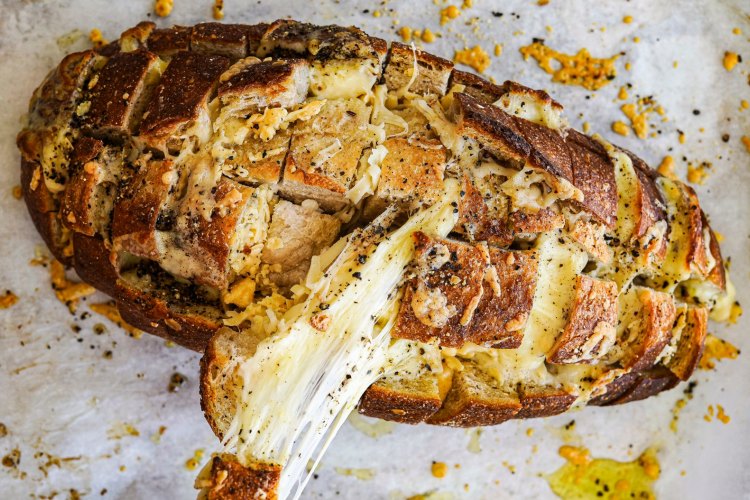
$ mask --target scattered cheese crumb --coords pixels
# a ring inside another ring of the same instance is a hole
[[[624,66],[625,70],[630,71],[632,67],[632,66],[631,62],[626,62]]]
[[[749,153],[750,153],[750,137],[746,136],[742,136],[741,139],[741,141]]]
[[[587,49],[583,48],[575,55],[564,54],[548,47],[541,41],[535,41],[530,45],[521,47],[520,51],[526,61],[530,57],[534,58],[542,69],[553,76],[552,81],[565,84],[580,85],[589,90],[598,90],[614,79],[616,75],[615,62],[619,55],[615,55],[608,58],[593,58]],[[560,64],[553,65],[553,60]]]
[[[724,409],[722,405],[716,405],[717,411],[717,413],[716,418],[722,422],[723,424],[727,424],[730,422],[731,418],[726,414]]]
[[[20,200],[22,197],[22,189],[20,185],[15,185],[12,189],[12,195],[16,200]]]
[[[526,433],[527,436],[529,437],[533,436],[534,432],[534,429],[532,428],[527,428]]]
[[[425,28],[422,33],[421,36],[422,41],[426,43],[433,43],[435,40],[435,35],[429,28]]]
[[[189,459],[185,462],[185,468],[192,471],[196,469],[199,466],[204,454],[204,449],[198,449],[194,452],[194,456]]]
[[[379,10],[375,10],[373,13],[373,17],[378,18],[380,18],[382,14]]]
[[[725,239],[724,235],[718,231],[715,231],[714,229],[714,234],[716,238],[719,243],[722,243]]]
[[[740,352],[739,349],[730,343],[713,335],[710,334],[706,336],[704,351],[699,363],[699,368],[705,370],[714,369],[716,361],[724,359],[736,359]]]
[[[588,449],[569,445],[562,445],[558,451],[559,455],[575,465],[585,465],[591,461],[590,453]]]
[[[742,111],[743,110],[750,108],[750,102],[744,99],[742,99],[740,103],[740,107]]]
[[[681,398],[677,400],[672,410],[672,419],[670,423],[670,431],[677,433],[677,426],[679,419],[679,415],[684,408],[687,404],[687,398]],[[692,396],[688,396],[689,398]]]
[[[473,0],[463,0],[463,3],[462,8],[465,9],[473,7]]]
[[[678,68],[678,61],[676,60],[674,61],[673,62],[673,68]]]
[[[689,162],[687,169],[687,180],[691,183],[702,185],[705,181],[708,176],[711,167],[710,163],[704,161],[697,165]]]
[[[58,299],[66,305],[72,313],[75,312],[79,300],[94,293],[95,289],[91,286],[85,283],[77,282],[73,282],[67,279],[64,266],[57,260],[51,261],[50,274],[52,287]]]
[[[99,29],[94,28],[90,31],[89,38],[95,48],[99,48],[102,47],[108,43],[106,39],[104,39],[102,34]]]
[[[714,409],[713,405],[709,405],[706,413],[703,418],[705,421],[710,422],[713,420],[714,413]]]
[[[678,138],[678,142],[681,144],[685,144],[686,140],[686,136],[683,132],[679,132]]]
[[[503,45],[501,44],[495,44],[494,49],[494,55],[497,57],[501,56],[503,49]]]
[[[109,302],[105,303],[96,303],[89,306],[92,311],[105,317],[122,328],[132,337],[137,339],[144,335],[142,331],[130,325],[123,320],[118,310],[113,302]]]
[[[409,42],[412,40],[412,36],[413,32],[412,28],[408,26],[404,26],[399,29],[398,33],[401,37],[404,42]]]
[[[735,26],[732,31],[733,34],[738,35],[742,34],[742,30],[740,28],[736,27]]]
[[[588,122],[583,122],[582,126],[583,130],[584,133],[588,133],[590,131],[591,127],[590,123]]]
[[[215,0],[212,10],[212,15],[215,20],[222,20],[224,17],[224,4],[223,0]]]
[[[338,474],[346,476],[352,476],[358,479],[363,481],[367,481],[372,480],[375,476],[375,471],[371,469],[363,468],[349,468],[335,467],[334,469]]]
[[[549,4],[550,0],[537,0],[537,4],[540,6],[544,6]]]
[[[625,136],[629,136],[630,134],[630,129],[627,124],[621,121],[615,121],[612,125],[612,131],[620,135]]]
[[[454,5],[449,6],[444,8],[440,11],[440,25],[444,25],[453,19],[457,18],[460,14],[460,10]]]
[[[636,43],[640,43],[641,40],[640,37],[636,37],[638,36],[634,37],[633,38],[633,42]]]
[[[618,99],[622,100],[626,100],[628,97],[627,89],[626,86],[621,86],[618,93]]]
[[[437,462],[433,461],[431,468],[432,475],[437,478],[443,478],[446,476],[448,469],[447,465],[443,462]]]
[[[633,18],[631,15],[627,15],[623,17],[623,23],[627,24],[631,24],[633,22]]]
[[[173,8],[174,0],[156,0],[154,6],[154,10],[157,16],[162,17],[166,17],[170,15]]]
[[[675,173],[674,166],[674,160],[672,156],[667,155],[663,159],[659,166],[657,167],[657,171],[662,175],[668,178],[673,179],[677,178]]]
[[[741,59],[740,58],[737,53],[726,51],[723,58],[723,65],[726,70],[727,71],[731,72]]]
[[[0,309],[7,309],[11,307],[18,302],[19,298],[14,293],[9,290],[6,290],[4,295],[0,296]]]
[[[638,138],[643,139],[647,138],[649,134],[649,123],[648,119],[650,114],[655,112],[664,118],[662,121],[666,121],[665,112],[664,108],[656,103],[651,97],[640,98],[634,103],[629,103],[621,105],[621,109],[630,122],[630,126]]]
[[[456,52],[455,51],[454,60],[457,63],[468,65],[477,71],[482,73],[490,66],[491,62],[489,55],[479,46],[477,45],[470,49],[467,48]]]

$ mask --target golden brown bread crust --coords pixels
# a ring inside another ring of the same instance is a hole
[[[196,487],[202,490],[198,498],[209,500],[256,500],[260,498],[267,500],[274,500],[278,498],[276,492],[281,475],[281,467],[276,465],[256,463],[246,467],[240,464],[234,456],[227,454],[223,454],[212,457],[206,477],[199,477],[196,483]],[[260,492],[264,492],[261,496]]]
[[[87,161],[96,157],[101,139],[111,146],[136,129],[156,149],[164,149],[163,138],[194,119],[220,84],[216,79],[229,62],[249,56],[292,56],[306,60],[303,65],[350,59],[373,62],[379,71],[384,62],[383,82],[392,89],[401,88],[411,77],[415,52],[406,45],[393,43],[386,62],[387,44],[354,28],[320,27],[283,20],[265,26],[209,24],[155,30],[153,23],[144,23],[123,33],[121,40],[98,52],[90,51],[67,56],[36,91],[30,107],[30,127],[18,136],[24,197],[35,225],[56,258],[73,265],[84,280],[115,297],[122,317],[135,326],[201,351],[221,324],[217,301],[195,306],[175,300],[168,285],[142,283],[121,271],[123,250],[147,259],[158,259],[154,232],[173,229],[174,214],[163,210],[181,185],[181,173],[158,155],[121,181],[108,241],[94,231],[84,203],[96,182],[79,173]],[[509,82],[497,86],[469,73],[454,70],[450,61],[416,50],[418,74],[409,91],[444,95],[454,83],[466,87],[454,96],[459,130],[478,141],[486,150],[513,166],[523,162],[571,183],[583,193],[583,199],[570,202],[594,221],[612,229],[617,219],[617,193],[613,163],[600,142],[571,129],[559,132],[506,112],[490,104],[511,93],[528,95],[557,110],[561,106],[544,93]],[[475,323],[486,327],[452,340],[446,332],[446,345],[459,345],[467,341],[510,350],[521,345],[521,326],[531,306],[534,290],[535,262],[525,261],[531,252],[493,248],[510,245],[519,234],[546,232],[565,224],[558,210],[514,211],[501,220],[489,218],[483,199],[468,179],[459,210],[463,230],[457,231],[472,242],[488,241],[491,265],[496,269],[503,294],[497,298],[486,280],[474,314]],[[570,408],[575,396],[554,387],[499,388],[490,403],[468,388],[472,380],[486,380],[473,368],[456,373],[448,395],[426,397],[400,392],[387,385],[375,385],[363,396],[360,412],[404,422],[428,421],[448,425],[486,425],[506,420],[555,414]],[[657,297],[647,307],[649,335],[636,359],[625,361],[640,373],[627,373],[610,384],[611,389],[591,403],[613,404],[641,398],[669,387],[692,372],[705,334],[705,309],[691,307],[674,356],[666,363],[672,375],[653,365],[669,340],[675,311]],[[298,181],[303,199],[316,189],[338,195],[327,209],[338,208],[346,203],[340,195],[351,186],[364,146],[353,141],[345,143],[333,175],[320,175],[305,148],[310,142],[303,124],[276,135],[284,150],[258,164],[252,182]],[[686,188],[690,218],[690,250],[686,259],[721,290],[726,281],[718,244],[692,190]],[[646,235],[657,222],[667,221],[663,198],[656,181],[659,176],[630,152],[638,181],[636,238]],[[64,171],[42,172],[41,153],[59,126],[73,121],[78,128],[72,134],[83,134],[69,161],[77,167]],[[225,269],[231,222],[227,219],[211,239],[196,238],[196,254],[206,255],[217,268]],[[429,196],[421,184],[438,187],[443,172],[428,181],[415,177],[406,177],[420,198]],[[157,64],[156,55],[171,61],[159,84],[150,76]],[[63,198],[46,188],[45,177],[68,187]],[[442,157],[430,162],[430,174],[437,174],[445,148],[425,153]],[[266,72],[257,80],[267,87],[276,81]],[[391,141],[405,158],[403,138]],[[506,263],[509,255],[523,264],[518,267]],[[297,142],[287,156],[290,140],[296,133]],[[176,91],[188,85],[187,100]],[[224,287],[222,279],[203,281]],[[602,306],[601,313],[609,316],[612,310]],[[342,132],[333,126],[331,138]],[[285,157],[288,170],[281,179]],[[663,257],[667,243],[656,252]],[[233,184],[224,180],[221,190]],[[199,229],[211,231],[202,221]]]

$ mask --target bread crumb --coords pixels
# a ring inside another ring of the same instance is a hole
[[[113,302],[108,302],[104,303],[96,303],[89,306],[92,311],[103,316],[122,328],[132,337],[137,339],[144,335],[142,331],[130,325],[123,320],[117,308]]]
[[[4,295],[0,296],[0,309],[7,309],[11,307],[17,303],[19,299],[14,293],[7,289],[4,294]]]
[[[616,121],[612,123],[612,131],[620,135],[625,136],[630,136],[630,129],[627,124],[621,121]]]
[[[619,58],[619,54],[606,58],[598,58],[592,57],[588,50],[584,48],[574,55],[561,53],[544,45],[543,41],[536,40],[530,45],[521,47],[520,51],[526,61],[530,57],[536,60],[540,68],[553,76],[552,80],[559,83],[582,86],[589,90],[598,90],[616,78],[615,61]],[[554,66],[553,61],[560,63]]]
[[[22,197],[22,189],[20,185],[15,185],[12,189],[12,195],[16,200],[20,200]]]
[[[440,10],[440,26],[447,24],[451,20],[457,18],[461,12],[455,5],[451,5]]]
[[[166,17],[170,15],[173,8],[174,0],[156,0],[154,6],[154,11],[157,16],[162,17]]]
[[[95,28],[90,31],[89,38],[95,48],[100,48],[107,44],[107,40],[103,38],[103,36],[100,30]]]
[[[623,17],[623,23],[627,24],[631,24],[633,22],[633,18],[631,15],[627,15]]]
[[[455,63],[464,64],[471,67],[482,74],[490,65],[491,61],[489,56],[480,46],[476,45],[470,49],[468,48],[455,52],[454,59]]]
[[[431,471],[432,475],[437,478],[444,478],[447,474],[448,469],[447,465],[443,462],[438,462],[432,461]]]
[[[725,51],[723,59],[723,65],[727,72],[731,72],[740,61],[741,63],[741,57],[736,53],[729,51]]]
[[[212,9],[212,15],[215,20],[220,20],[224,19],[224,4],[223,0],[215,0]]]

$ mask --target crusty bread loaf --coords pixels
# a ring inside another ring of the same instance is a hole
[[[725,271],[718,243],[691,187],[661,176],[631,152],[568,127],[559,104],[544,92],[510,82],[498,85],[454,68],[450,61],[396,42],[390,45],[355,28],[323,27],[282,20],[253,26],[211,23],[162,30],[143,22],[106,47],[68,55],[33,94],[27,126],[18,136],[23,194],[33,221],[54,256],[114,299],[123,318],[132,325],[204,353],[200,390],[204,412],[218,437],[227,433],[244,387],[238,369],[277,326],[280,318],[310,293],[305,276],[323,272],[318,254],[393,206],[401,220],[443,198],[450,179],[463,185],[454,209],[458,221],[448,236],[414,232],[414,258],[405,275],[392,337],[417,346],[407,366],[389,371],[365,392],[358,408],[361,413],[394,421],[459,426],[493,425],[509,419],[554,415],[580,404],[610,405],[643,399],[689,378],[701,356],[708,314],[718,301],[727,300]],[[244,478],[230,472],[239,465],[226,457],[215,460],[206,486],[209,498],[230,498],[224,489],[244,485],[275,490],[279,470],[259,466]]]

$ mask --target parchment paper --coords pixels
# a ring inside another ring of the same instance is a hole
[[[18,447],[22,457],[17,471],[0,465],[0,498],[71,497],[71,489],[87,497],[122,498],[192,498],[194,474],[185,464],[199,448],[206,452],[200,463],[219,446],[201,415],[197,387],[198,356],[147,335],[137,341],[101,317],[81,318],[86,302],[75,317],[53,296],[47,269],[27,264],[41,243],[21,202],[11,197],[11,188],[19,182],[19,157],[13,141],[31,92],[64,53],[87,46],[86,36],[64,51],[55,41],[74,30],[100,29],[109,40],[152,13],[153,1],[58,1],[1,0],[0,21],[0,236],[0,289],[11,289],[21,302],[0,313],[0,420],[9,431],[0,441],[1,456]],[[491,53],[495,43],[504,44],[503,56],[494,59],[486,75],[547,89],[563,104],[574,127],[585,122],[656,166],[667,152],[676,158],[678,174],[686,174],[682,158],[714,164],[704,186],[695,186],[716,230],[724,234],[723,253],[732,259],[732,274],[742,300],[749,303],[750,153],[740,144],[740,135],[750,135],[750,110],[740,111],[740,99],[750,99],[749,3],[742,0],[715,2],[633,0],[629,2],[554,0],[544,7],[531,0],[478,1],[445,27],[438,26],[440,7],[427,0],[338,2],[321,0],[311,2],[226,0],[226,22],[256,22],[286,16],[318,23],[356,24],[375,36],[397,39],[393,19],[417,29],[427,27],[444,35],[426,49],[450,58],[457,49],[478,44]],[[591,448],[592,455],[632,460],[647,446],[657,445],[663,470],[656,489],[661,498],[733,498],[750,497],[750,439],[748,383],[750,367],[741,356],[738,361],[720,363],[715,371],[698,373],[694,398],[681,414],[676,434],[669,430],[673,406],[685,386],[642,403],[604,409],[593,408],[545,420],[512,422],[476,433],[425,426],[392,426],[389,433],[375,439],[347,424],[325,457],[320,471],[304,495],[308,498],[400,498],[433,491],[459,498],[544,498],[553,496],[542,476],[563,464],[556,450],[564,442],[560,427],[575,418],[577,442]],[[616,80],[599,92],[555,84],[532,62],[523,62],[517,48],[543,37],[549,46],[571,54],[584,46],[601,58],[623,51]],[[652,95],[665,109],[669,122],[658,124],[659,136],[645,140],[615,136],[608,130],[613,121],[624,119],[615,98],[619,86],[633,84],[631,94]],[[159,25],[188,24],[210,20],[211,0],[176,0],[173,14]],[[711,324],[711,331],[749,349],[747,316],[731,329]],[[709,404],[721,404],[732,419],[728,425],[703,420]],[[720,64],[727,49],[747,57],[730,74]],[[336,468],[369,468],[375,475],[370,481],[336,472]],[[434,478],[429,471],[433,460],[446,462],[450,467],[445,479]],[[176,394],[167,391],[171,375],[178,371],[188,379]],[[97,336],[94,324],[105,323],[108,331]],[[686,143],[678,144],[678,129],[686,133]],[[621,22],[625,14],[634,16],[631,25]],[[105,300],[99,295],[86,303]]]

